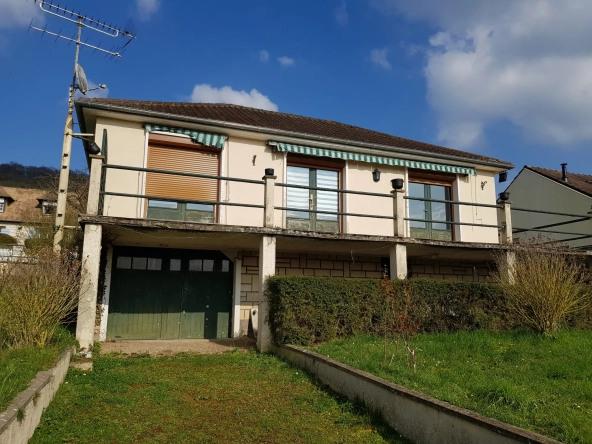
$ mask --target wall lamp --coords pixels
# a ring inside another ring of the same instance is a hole
[[[404,180],[400,178],[396,178],[398,179],[393,179],[391,180],[391,184],[393,189],[398,190],[403,189],[404,184]]]
[[[89,141],[84,147],[85,150],[88,155],[99,155],[101,152],[101,148],[93,141]]]
[[[508,172],[509,171],[503,171],[499,173],[498,177],[499,179],[499,183],[505,182],[507,180]]]
[[[381,173],[382,172],[377,169],[374,169],[372,173],[372,175],[374,182],[378,182],[380,179]]]

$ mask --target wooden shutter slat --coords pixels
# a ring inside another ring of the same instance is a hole
[[[217,153],[200,151],[193,149],[185,149],[173,147],[149,146],[147,168],[198,174],[218,175],[219,158]],[[172,198],[213,201],[217,201],[218,195],[218,181],[213,179],[186,177],[149,172],[146,176],[146,195]]]

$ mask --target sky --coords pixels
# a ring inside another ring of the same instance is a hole
[[[566,161],[571,172],[592,174],[592,31],[592,3],[588,0],[387,0],[302,0],[295,2],[266,0],[110,0],[96,1],[70,0],[67,7],[123,28],[131,18],[138,35],[116,62],[88,49],[81,49],[80,61],[92,86],[104,82],[108,89],[89,92],[88,96],[160,101],[185,101],[230,103],[338,121],[407,138],[468,151],[512,162],[518,167],[510,175],[510,180],[524,164],[557,169]],[[0,123],[0,164],[12,161],[28,165],[59,166],[68,93],[74,65],[74,45],[28,29],[29,24],[73,37],[77,25],[42,12],[34,0],[0,0]],[[125,42],[83,28],[83,41],[109,49]],[[80,141],[74,142],[72,168],[87,168]]]

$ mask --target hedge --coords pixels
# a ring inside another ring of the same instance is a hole
[[[17,244],[17,240],[13,237],[5,233],[0,233],[0,245],[12,245]]]
[[[372,279],[351,279],[304,276],[272,276],[267,280],[266,293],[269,304],[269,321],[274,341],[278,344],[310,345],[359,334],[380,334],[386,304],[378,289],[380,280]],[[419,331],[430,332],[445,332],[483,328],[496,329],[512,328],[516,325],[506,309],[506,299],[500,288],[492,284],[421,279],[389,281],[396,293],[411,292],[411,306],[409,312],[412,321]]]

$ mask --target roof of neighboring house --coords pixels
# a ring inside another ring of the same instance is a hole
[[[1,198],[5,198],[9,199],[14,200],[10,194],[6,191],[4,187],[0,187],[0,196]]]
[[[0,191],[4,191],[1,193],[7,193],[12,202],[8,202],[5,206],[4,212],[0,212],[0,221],[23,221],[27,219],[36,208],[38,212],[39,204],[40,204],[39,199],[42,199],[45,194],[44,190],[36,189],[9,187],[0,187]]]
[[[200,121],[200,123],[222,126],[227,123],[247,126],[259,132],[267,130],[284,133],[292,137],[327,139],[347,144],[368,145],[372,148],[402,152],[408,150],[416,154],[425,154],[440,157],[449,157],[490,164],[506,169],[515,167],[512,163],[489,157],[404,138],[351,125],[332,121],[229,104],[170,102],[160,102],[103,98],[83,98],[76,101],[78,115],[82,116],[82,108],[87,107],[147,115],[164,118]]]
[[[567,182],[562,180],[562,171],[526,165],[524,168],[537,173],[547,178],[573,189],[589,196],[592,197],[592,175],[579,174],[567,172]]]

